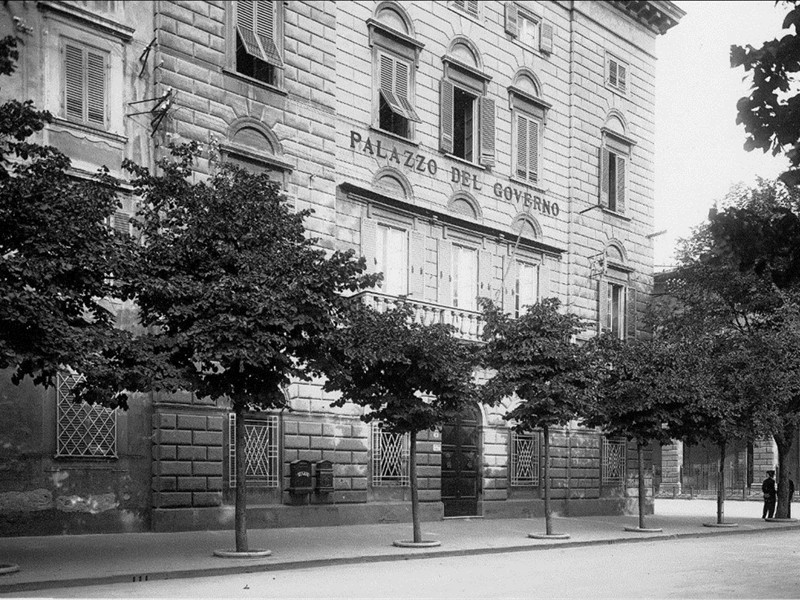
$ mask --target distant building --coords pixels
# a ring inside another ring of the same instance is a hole
[[[58,117],[42,137],[73,157],[76,175],[85,176],[104,164],[118,177],[123,157],[151,167],[170,141],[199,141],[207,149],[196,167],[202,175],[226,160],[271,173],[297,208],[314,208],[306,227],[327,248],[353,249],[367,258],[369,269],[386,273],[382,286],[363,295],[376,306],[407,294],[419,320],[451,322],[464,340],[477,340],[480,325],[475,298],[488,295],[513,315],[542,297],[557,296],[566,308],[623,337],[635,336],[653,281],[653,165],[656,38],[678,23],[684,12],[668,1],[556,2],[124,2],[111,0],[83,2],[7,2],[1,15],[5,33],[14,30],[14,17],[27,27],[20,71],[2,85],[3,97],[29,98]],[[1,383],[0,531],[7,534],[231,528],[233,496],[231,416],[225,403],[185,396],[139,395],[126,414],[68,403],[76,375],[65,374],[55,391]],[[361,422],[359,408],[333,409],[318,385],[299,383],[288,389],[293,410],[249,416],[247,455],[251,528],[408,520],[408,440]],[[497,412],[476,406],[420,443],[420,496],[425,517],[539,515],[542,490],[540,435],[517,436]],[[573,427],[553,434],[553,489],[559,511],[575,514],[620,512],[635,494],[625,442]],[[289,464],[296,459],[333,462],[333,492],[290,493]],[[134,200],[123,185],[124,206],[112,225],[130,231]],[[131,307],[120,307],[120,325],[132,325]]]

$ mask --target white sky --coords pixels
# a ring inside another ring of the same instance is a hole
[[[775,7],[773,0],[723,1],[676,1],[687,13],[680,23],[657,40],[655,231],[668,230],[654,240],[656,267],[673,264],[677,238],[688,237],[691,228],[705,220],[709,208],[737,182],[754,183],[756,175],[775,178],[789,164],[781,155],[774,157],[759,150],[748,152],[743,150],[745,135],[743,126],[735,124],[737,100],[748,93],[748,83],[743,81],[744,69],[730,69],[729,53],[731,44],[760,46],[764,41],[786,35],[781,25],[788,8]]]

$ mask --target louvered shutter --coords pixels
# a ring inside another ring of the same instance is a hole
[[[467,0],[466,4],[467,12],[474,16],[478,16],[479,10],[479,2],[476,0]]]
[[[396,99],[394,93],[394,82],[395,78],[394,73],[394,68],[395,62],[393,58],[385,54],[381,54],[379,67],[380,85],[380,91],[383,96],[385,101],[389,104],[393,111],[398,112],[399,104]]]
[[[86,71],[87,83],[86,93],[87,115],[86,120],[90,123],[102,126],[105,126],[106,71],[105,60],[104,56],[87,50],[87,67]]]
[[[626,339],[635,339],[637,332],[637,309],[636,305],[637,295],[637,290],[632,286],[627,289],[626,308]]]
[[[625,92],[627,87],[627,71],[625,66],[618,64],[617,67],[617,86],[620,91]]]
[[[516,162],[515,171],[517,176],[523,178],[527,179],[527,169],[528,151],[527,147],[528,139],[528,119],[521,114],[517,114],[517,133]]]
[[[83,92],[84,56],[84,51],[78,47],[66,44],[64,52],[64,61],[65,69],[64,73],[65,89],[65,113],[67,118],[82,121],[84,120],[84,96]]]
[[[452,154],[453,150],[453,137],[454,119],[453,115],[454,89],[452,83],[444,79],[440,80],[440,148],[443,152]]]
[[[422,122],[411,105],[410,98],[410,69],[409,64],[395,58],[394,63],[395,67],[394,86],[395,96],[401,108],[401,114],[406,118],[418,122]]]
[[[120,233],[130,235],[130,217],[125,213],[120,211],[116,211],[113,216],[113,228]]]
[[[494,100],[486,97],[479,98],[481,124],[480,122],[480,143],[481,147],[480,156],[480,162],[483,166],[494,167],[495,163],[495,104]]]
[[[446,240],[438,240],[439,285],[438,294],[438,302],[446,306],[452,306],[452,244]]]
[[[551,271],[545,260],[539,265],[539,300],[556,296],[555,290],[551,284]]]
[[[409,295],[414,298],[423,300],[424,292],[425,236],[422,232],[416,231],[410,232],[410,244],[409,261],[410,265],[409,282]]]
[[[377,272],[377,259],[376,255],[377,237],[377,223],[363,215],[361,221],[361,255],[365,257],[366,261],[366,272],[373,273]]]
[[[516,285],[518,277],[518,269],[516,260],[511,256],[503,257],[504,265],[503,298],[503,311],[513,315],[515,311]]]
[[[609,205],[609,170],[610,154],[608,149],[604,147],[600,147],[600,205],[607,208]]]
[[[625,213],[626,195],[626,158],[618,155],[617,154],[616,159],[616,211],[620,213]]]
[[[611,290],[607,281],[601,280],[598,285],[598,332],[602,333],[609,330],[609,310],[610,300],[609,295]]]
[[[493,263],[493,254],[485,250],[480,250],[478,256],[479,262],[478,266],[479,274],[479,282],[478,297],[487,298],[492,299]]]
[[[528,179],[535,182],[538,181],[539,149],[539,122],[530,119],[529,124],[528,159]]]
[[[616,87],[618,85],[617,72],[617,62],[613,59],[609,59],[609,71],[608,80],[609,84]]]
[[[518,8],[515,2],[511,1],[505,3],[505,31],[516,38],[519,34],[518,13]]]
[[[278,49],[276,35],[277,35],[276,20],[276,2],[265,0],[259,0],[255,2],[255,32],[258,39],[264,52],[264,60],[267,62],[276,66],[282,66],[282,61]]]
[[[553,50],[554,28],[552,24],[546,23],[543,22],[540,27],[540,51],[550,54]]]
[[[252,56],[261,60],[266,60],[263,53],[256,37],[255,20],[255,2],[252,0],[239,0],[237,3],[237,22],[236,29],[247,53]]]

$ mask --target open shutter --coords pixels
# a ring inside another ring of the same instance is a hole
[[[610,154],[608,149],[604,147],[600,147],[600,205],[607,208],[609,205],[609,166]]]
[[[65,68],[64,76],[65,86],[65,113],[68,118],[83,121],[84,115],[83,77],[84,69],[83,61],[84,52],[81,48],[67,44],[65,48],[64,62]]]
[[[276,66],[282,66],[283,63],[278,50],[276,35],[276,1],[258,0],[255,4],[255,32],[258,39],[264,52],[264,60],[267,62]]]
[[[521,114],[517,114],[517,143],[515,161],[516,161],[515,172],[518,177],[527,179],[528,169],[527,170],[528,150],[527,146],[528,142],[528,119]]]
[[[261,60],[266,60],[257,39],[255,31],[255,2],[252,0],[240,0],[236,2],[237,12],[237,20],[236,29],[238,34],[247,53],[252,56]]]
[[[398,112],[399,104],[394,95],[394,68],[395,62],[393,58],[385,54],[381,54],[379,67],[380,87],[380,92],[383,96],[385,100],[395,112]]]
[[[410,69],[409,64],[399,60],[394,60],[395,70],[394,85],[395,97],[401,108],[401,114],[406,118],[418,122],[422,122],[411,105],[409,92],[410,88]]]
[[[106,71],[105,59],[103,55],[87,51],[87,96],[87,122],[103,126],[105,126]]]
[[[538,121],[530,120],[529,124],[528,157],[528,179],[535,182],[538,181],[539,149],[539,125]]]
[[[438,240],[439,285],[439,290],[438,302],[446,306],[452,306],[452,244],[446,240]]]
[[[556,295],[552,286],[551,285],[551,271],[545,259],[539,266],[539,300],[552,297]]]
[[[554,28],[552,24],[543,22],[540,27],[540,51],[550,54],[553,50]]]
[[[377,237],[377,223],[363,215],[361,221],[361,254],[366,258],[366,269],[367,273],[373,273],[377,272],[377,259],[376,255]]]
[[[609,309],[610,301],[609,297],[610,291],[610,287],[607,281],[601,280],[598,285],[598,333],[602,333],[609,330]]]
[[[495,104],[494,100],[486,97],[479,98],[481,124],[480,141],[481,146],[480,159],[480,163],[485,166],[490,167],[494,167],[495,163]]]
[[[452,154],[453,150],[453,135],[454,119],[453,115],[454,89],[452,83],[444,79],[440,80],[440,148],[443,152]]]
[[[636,289],[632,285],[627,289],[626,308],[626,339],[633,339],[636,337],[637,327],[637,309],[636,305],[637,295]]]
[[[503,310],[507,313],[513,314],[515,310],[516,286],[518,275],[518,268],[517,263],[513,256],[502,257],[504,261],[503,270],[504,274],[503,289]]]
[[[626,195],[626,158],[618,155],[616,157],[616,211],[620,213],[625,213]]]
[[[493,254],[485,250],[479,250],[478,260],[479,259],[478,269],[479,271],[479,282],[478,297],[492,299],[493,295],[492,283],[493,279]]]
[[[505,3],[505,31],[514,37],[518,37],[518,8],[515,2],[511,1]]]
[[[425,235],[421,232],[417,231],[411,231],[410,236],[410,242],[409,263],[410,267],[409,276],[409,295],[414,298],[423,300],[424,294]]]

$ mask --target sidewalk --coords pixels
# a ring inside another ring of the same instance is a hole
[[[674,500],[656,499],[656,514],[647,517],[646,527],[664,529],[661,533],[626,532],[623,528],[637,526],[637,516],[560,517],[554,518],[554,532],[570,534],[568,540],[537,540],[528,538],[526,534],[544,532],[544,519],[450,519],[422,524],[424,538],[442,541],[441,547],[426,549],[405,549],[392,546],[392,541],[411,539],[411,523],[262,530],[248,530],[250,549],[270,549],[271,557],[255,559],[225,559],[212,557],[213,550],[233,548],[233,531],[123,534],[4,538],[0,539],[0,563],[17,563],[20,567],[20,572],[0,576],[0,594],[60,587],[203,576],[313,567],[325,565],[402,560],[412,558],[542,550],[555,547],[621,543],[719,535],[733,535],[780,529],[800,529],[800,522],[766,522],[760,519],[760,503],[726,501],[726,520],[738,523],[737,528],[708,528],[702,524],[716,522],[715,502],[706,500]]]

